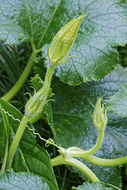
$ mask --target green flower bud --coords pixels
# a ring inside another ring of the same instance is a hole
[[[107,113],[108,109],[109,108],[105,109],[104,106],[101,106],[101,102],[102,98],[99,98],[97,101],[96,105],[94,109],[93,118],[93,122],[96,127],[99,131],[104,130],[108,121]]]
[[[32,96],[31,96],[26,105],[25,110],[25,114],[29,116],[30,123],[31,121],[32,123],[38,120],[40,116],[42,113],[44,107],[46,103],[47,98],[49,91],[50,87],[48,85],[47,87],[46,86],[42,87],[38,92],[34,92],[36,93]]]
[[[25,114],[28,115],[29,119],[29,121],[33,123],[34,122],[41,118],[42,112],[44,107],[47,102],[47,98],[49,98],[49,92],[51,96],[50,87],[51,81],[54,69],[55,68],[50,65],[48,69],[46,74],[44,83],[43,87],[32,96],[30,96],[30,98],[27,103],[25,107]]]
[[[75,40],[80,26],[82,21],[86,15],[82,15],[77,18],[77,19],[75,18],[73,19],[68,23],[60,29],[54,38],[49,49],[48,50],[48,55],[50,64],[55,65],[53,66],[58,66],[63,63],[67,62],[72,56],[65,60],[65,59],[69,52]]]

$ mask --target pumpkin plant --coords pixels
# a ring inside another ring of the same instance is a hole
[[[0,36],[1,42],[0,51],[1,73],[1,89],[2,89],[0,101],[0,159],[1,163],[0,178],[0,189],[34,189],[41,190],[74,189],[78,190],[93,189],[118,189],[125,188],[122,178],[123,172],[121,168],[126,169],[127,158],[126,143],[127,130],[126,127],[126,84],[127,77],[126,68],[119,65],[117,46],[124,46],[127,42],[127,2],[118,0],[102,1],[97,0],[93,1],[79,1],[51,0],[24,1],[0,0]],[[56,171],[55,166],[59,166],[69,172],[79,176],[80,182],[76,184],[67,185],[67,175],[66,171],[61,183]],[[28,62],[24,70],[10,90],[3,94],[4,88],[8,88],[10,77],[14,78],[16,67],[20,72],[25,58],[28,57]],[[35,91],[30,89],[30,82]],[[45,148],[52,144],[52,148]],[[23,47],[23,56],[22,53],[22,45]],[[31,79],[28,78],[30,73]]]

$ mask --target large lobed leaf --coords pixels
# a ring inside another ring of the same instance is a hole
[[[96,143],[97,137],[97,131],[93,124],[92,120],[93,114],[93,107],[91,104],[95,105],[97,98],[103,96],[103,99],[107,99],[110,96],[117,92],[123,84],[127,83],[127,74],[125,70],[119,65],[111,74],[107,76],[102,80],[98,82],[90,82],[82,85],[78,87],[70,87],[59,82],[54,80],[54,85],[53,89],[55,101],[52,104],[53,109],[52,112],[50,110],[50,120],[49,120],[51,127],[55,129],[55,136],[54,138],[55,142],[66,148],[72,146],[76,146],[82,148],[86,150],[92,147]],[[127,119],[122,120],[118,117],[112,115],[108,115],[109,119],[108,124],[105,131],[105,135],[103,144],[100,150],[95,154],[98,156],[104,158],[116,158],[124,156],[122,155],[127,155],[127,127],[126,125]],[[117,186],[121,187],[121,178],[120,169],[117,167],[110,167],[94,166],[96,165],[85,163],[94,171],[101,181],[112,183]]]
[[[87,12],[87,15],[84,20],[81,26],[75,43],[69,55],[78,55],[72,58],[68,63],[64,64],[56,70],[56,75],[64,82],[71,85],[78,85],[84,82],[94,80],[98,80],[102,78],[113,70],[118,62],[118,53],[114,47],[118,45],[124,45],[127,41],[127,2],[123,3],[120,3],[120,0],[89,0],[81,1],[68,0],[70,1],[62,0],[35,0],[0,0],[0,39],[3,39],[6,43],[10,44],[17,43],[22,40],[32,39],[37,47],[41,47],[41,45],[46,43],[50,44],[53,37],[59,29],[74,17],[82,14]],[[47,48],[44,48],[46,53],[47,55]]]
[[[0,0],[0,29],[1,27],[0,34],[0,39],[2,39],[8,44],[12,44],[17,43],[22,40],[31,39],[38,47],[40,46],[42,42],[48,27],[49,27],[50,23],[59,3],[59,0],[47,0],[49,1],[43,0],[9,0],[3,1],[5,0]]]
[[[109,98],[110,99],[106,101],[106,103],[109,107],[109,110],[114,113],[123,118],[126,117],[127,117],[127,86],[123,86],[118,92]]]
[[[13,168],[15,172],[23,171],[26,172],[31,172],[38,175],[47,183],[50,188],[50,190],[58,189],[56,180],[51,165],[49,156],[46,150],[37,145],[36,138],[36,137],[31,131],[26,128],[22,138],[18,149],[16,152],[13,163]],[[22,114],[13,106],[7,102],[1,99],[0,100],[0,111],[2,107],[2,109],[7,114],[9,121],[9,125],[10,123],[12,137],[10,138],[14,137],[15,134],[19,125],[19,121],[15,120],[16,119],[21,120],[22,116]],[[32,129],[33,127],[30,125],[28,126]],[[2,143],[2,139],[0,143],[1,145]]]
[[[59,6],[53,21],[50,26],[51,26],[47,32],[48,38],[46,42],[50,42],[50,38],[49,34],[52,34],[54,28],[54,32],[59,29],[66,23],[72,19],[73,17],[81,15],[83,13],[87,13],[87,15],[84,19],[81,26],[75,43],[69,55],[77,55],[71,59],[68,63],[64,64],[60,67],[57,68],[56,75],[60,77],[60,80],[67,84],[74,85],[78,85],[84,82],[94,80],[98,80],[102,78],[113,70],[118,62],[118,53],[114,47],[118,45],[124,45],[127,41],[127,3],[122,3],[118,0],[91,0],[79,1],[69,0],[71,1],[62,0]],[[47,51],[47,47],[45,47],[44,50]]]
[[[97,190],[114,190],[110,187],[106,187],[105,184],[101,183],[94,183],[92,184],[88,183],[84,183],[84,184],[76,188],[73,188],[73,190],[94,190],[92,189]]]
[[[37,176],[29,172],[30,173],[26,172],[22,172],[16,173],[12,170],[8,171],[7,171],[1,175],[0,176],[0,189],[3,190],[36,190],[34,189],[39,190],[50,190],[50,189],[46,182],[42,180],[43,179],[39,176]]]

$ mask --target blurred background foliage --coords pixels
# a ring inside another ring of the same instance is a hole
[[[119,63],[124,67],[126,67],[127,65],[127,45],[124,47],[118,47],[119,55]]]

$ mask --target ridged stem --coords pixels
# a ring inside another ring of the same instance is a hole
[[[8,154],[7,162],[6,167],[6,169],[10,169],[11,168],[14,156],[17,149],[22,136],[28,122],[28,118],[29,119],[27,115],[23,115],[25,116],[23,117],[17,131],[15,136],[10,147]]]
[[[61,155],[56,157],[52,159],[51,158],[51,162],[52,166],[63,165],[68,165],[72,166],[76,168],[89,178],[91,182],[99,182],[99,180],[95,174],[85,165],[78,160],[74,158],[65,158]]]
[[[104,130],[100,130],[102,131],[99,131],[99,133],[97,141],[95,145],[90,149],[86,151],[81,149],[78,150],[76,146],[75,148],[73,147],[74,148],[69,148],[68,151],[70,157],[83,157],[89,155],[91,155],[97,152],[100,148],[103,142],[104,136]]]
[[[15,84],[2,98],[3,99],[7,101],[8,101],[14,97],[19,90],[23,85],[29,74],[31,70],[33,62],[37,52],[35,51],[34,50],[28,62],[26,67],[18,80]]]
[[[116,166],[122,164],[126,164],[127,162],[127,156],[121,157],[122,158],[112,159],[107,159],[101,158],[91,155],[82,157],[83,158],[89,162],[90,162],[96,165],[105,166]]]

